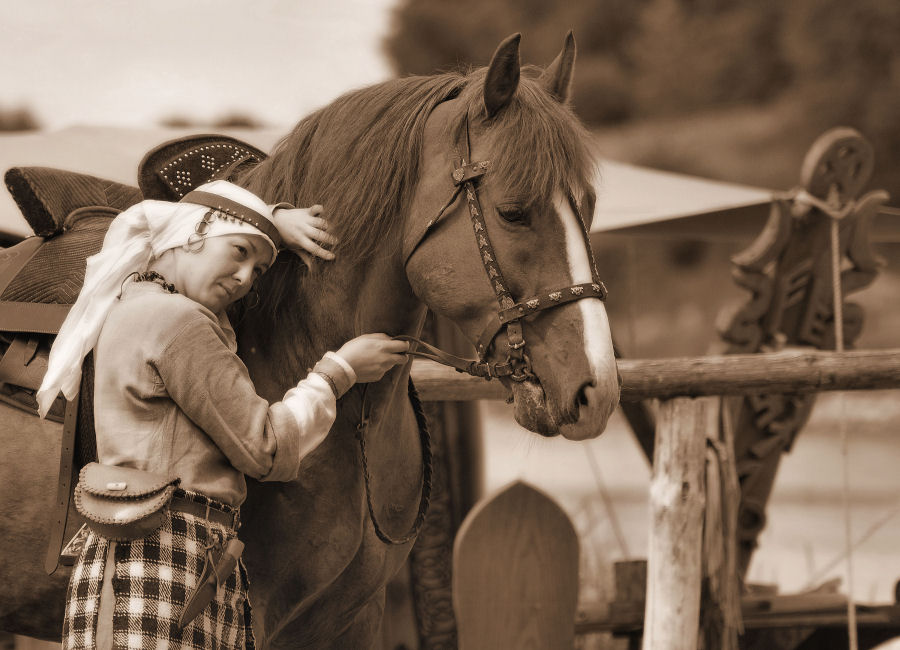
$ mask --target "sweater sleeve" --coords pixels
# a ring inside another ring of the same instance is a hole
[[[336,411],[335,398],[327,382],[319,375],[311,375],[286,394],[284,400],[270,405],[256,391],[245,365],[224,343],[215,324],[203,314],[198,314],[182,327],[163,350],[155,366],[168,394],[194,424],[208,435],[235,468],[248,476],[265,481],[288,481],[297,478],[301,460],[325,438],[334,421]]]

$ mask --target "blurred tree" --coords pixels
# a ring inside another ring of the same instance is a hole
[[[233,112],[224,115],[212,122],[212,126],[219,128],[240,128],[257,129],[263,126],[260,120],[253,116],[242,112]]]
[[[692,112],[725,104],[759,102],[772,98],[785,88],[789,78],[789,70],[778,47],[779,4],[769,0],[731,7],[729,3],[711,1],[651,0],[639,17],[639,27],[635,36],[627,46],[634,64],[635,103],[641,116]]]
[[[594,125],[635,119],[674,116],[753,104],[779,122],[787,104],[803,123],[787,124],[777,136],[799,158],[815,137],[825,129],[841,124],[855,127],[873,141],[877,153],[875,185],[900,195],[900,32],[900,0],[760,0],[750,3],[740,0],[571,0],[555,3],[538,0],[456,0],[399,0],[385,49],[398,74],[422,74],[486,64],[498,43],[510,33],[523,32],[522,61],[544,66],[557,54],[566,30],[574,27],[578,50],[572,106],[583,120]],[[667,151],[669,159],[684,160],[697,152]]]
[[[197,123],[192,119],[182,115],[170,115],[159,120],[159,124],[164,127],[173,128],[184,128],[197,126]]]
[[[497,0],[490,3],[466,0],[450,3],[439,0],[401,0],[393,15],[392,31],[383,45],[398,74],[429,74],[440,71],[461,70],[486,64],[502,39],[515,32],[523,33],[521,52],[523,62],[546,66],[559,53],[567,30],[575,28],[580,65],[576,65],[573,103],[582,118],[590,122],[620,121],[631,113],[631,82],[625,44],[636,29],[638,12],[648,0],[606,0],[595,2],[583,0],[564,3],[549,3],[544,0]]]
[[[40,123],[30,109],[22,107],[7,109],[0,109],[0,131],[8,132],[36,130],[40,128]]]
[[[839,123],[857,128],[873,142],[876,155],[876,175],[872,186],[888,188],[897,200],[900,189],[900,50],[900,3],[877,0],[858,0],[848,3],[837,0],[794,0],[785,6],[781,36],[783,49],[795,74],[796,83],[792,91],[797,101],[807,106],[809,119],[819,131]]]
[[[223,115],[210,122],[209,121],[193,119],[183,115],[171,115],[160,120],[160,125],[171,128],[206,127],[219,128],[240,128],[255,129],[264,126],[262,122],[253,116],[239,111],[234,111]]]

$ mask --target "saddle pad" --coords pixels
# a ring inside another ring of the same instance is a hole
[[[17,275],[0,294],[0,302],[74,304],[84,280],[86,258],[100,251],[107,228],[117,212],[105,207],[87,207],[74,212],[66,222],[64,232],[45,241]],[[14,253],[15,246],[0,252],[0,266],[5,258]]]
[[[7,171],[4,178],[7,187],[22,213],[36,235],[48,237],[57,233],[64,228],[67,218],[76,210],[84,206],[98,206],[111,208],[117,211],[125,210],[142,199],[139,189],[97,177],[64,170],[41,167],[14,167]]]

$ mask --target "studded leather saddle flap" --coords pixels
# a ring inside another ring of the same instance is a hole
[[[229,136],[214,134],[202,134],[183,137],[166,142],[156,147],[146,154],[139,166],[138,182],[144,197],[149,199],[177,201],[194,188],[211,181],[220,179],[229,180],[239,172],[258,163],[267,157],[264,152],[249,144]]]

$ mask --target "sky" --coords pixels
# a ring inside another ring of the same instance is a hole
[[[55,129],[78,125],[146,126],[175,115],[198,121],[213,121],[229,113],[250,114],[270,126],[291,126],[309,112],[351,89],[381,81],[393,76],[380,44],[389,31],[391,9],[396,0],[32,0],[6,4],[0,24],[0,109],[25,107],[32,111],[44,127]]]

